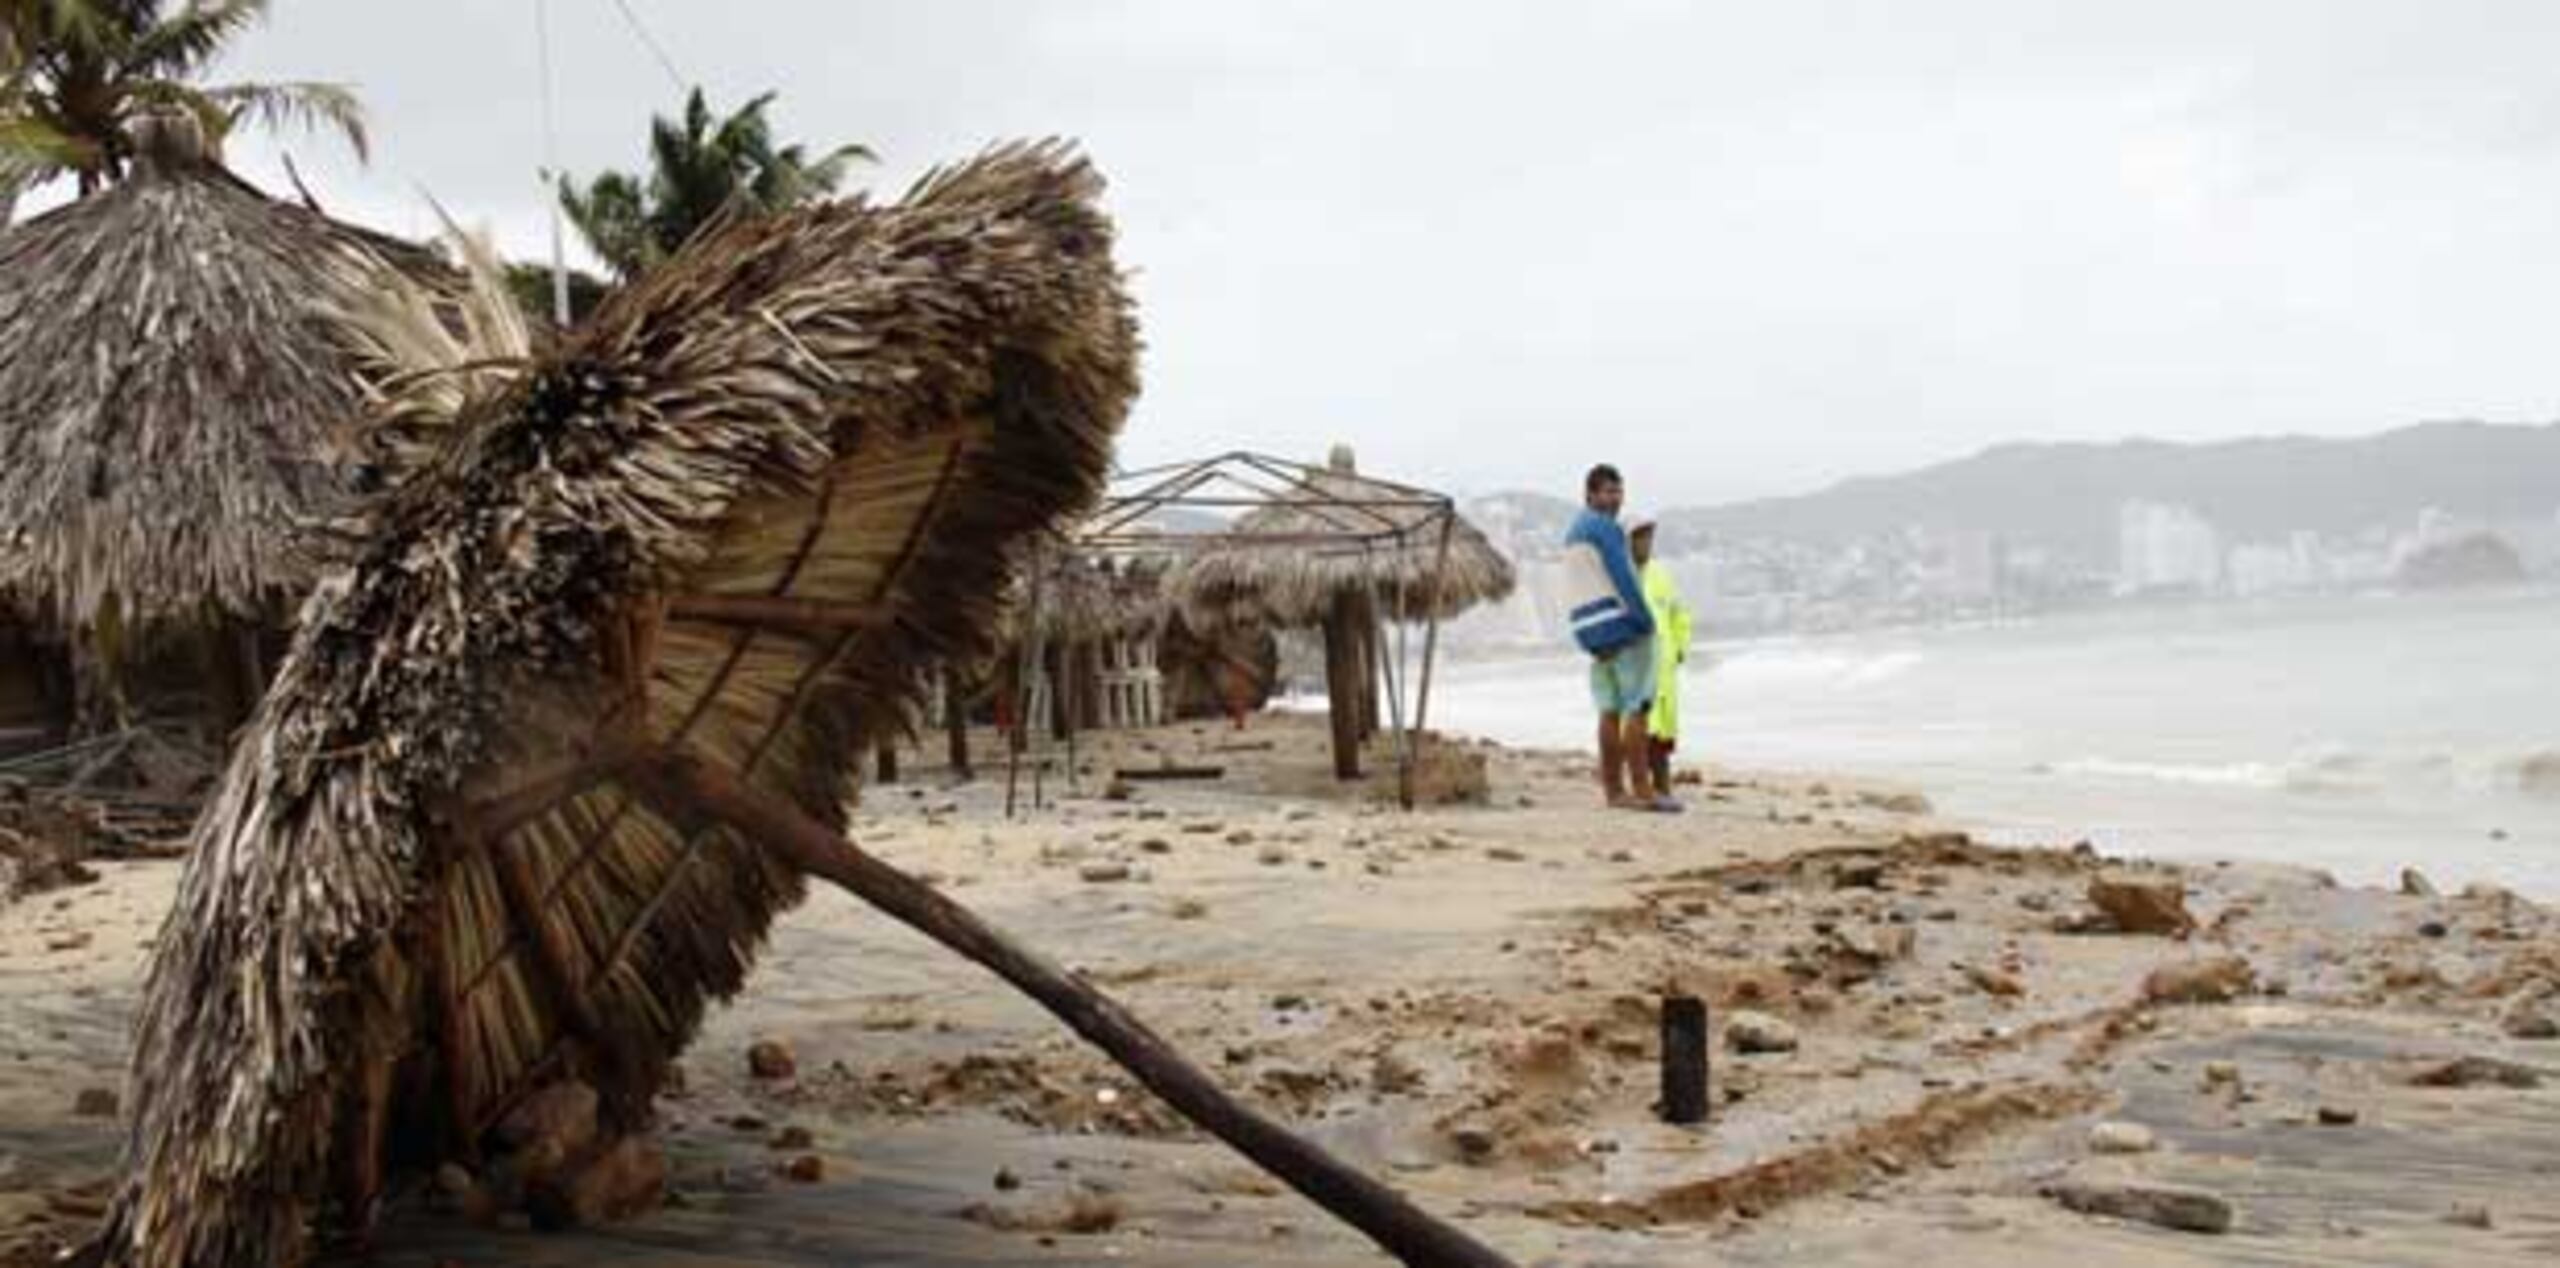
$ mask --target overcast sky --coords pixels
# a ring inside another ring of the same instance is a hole
[[[2560,4],[2455,2],[1775,3],[1212,2],[1207,0],[625,0],[663,44],[676,72],[727,104],[772,87],[787,136],[869,144],[884,156],[862,182],[891,194],[923,168],[1007,136],[1079,137],[1108,172],[1149,340],[1146,392],[1126,442],[1133,462],[1241,445],[1313,457],[1337,437],[1357,443],[1364,468],[1478,493],[1517,486],[1569,493],[1587,462],[1618,460],[1646,503],[1687,503],[1782,492],[1961,455],[1998,441],[2360,432],[2439,417],[2550,418],[2560,382],[2550,311],[2560,269]],[[427,230],[426,192],[530,256],[546,242],[533,0],[281,0],[227,73],[349,80],[372,106],[378,153],[369,170],[306,138],[288,147],[332,211],[407,232]],[[676,84],[607,0],[551,0],[561,158],[572,172],[638,163],[646,114],[672,106]],[[234,155],[254,178],[275,176],[268,146]]]

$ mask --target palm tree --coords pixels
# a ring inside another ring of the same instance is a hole
[[[0,185],[12,203],[16,193],[67,174],[77,180],[83,195],[124,177],[135,154],[127,125],[142,113],[176,110],[193,115],[211,144],[218,144],[245,121],[271,128],[292,124],[330,128],[342,134],[361,157],[369,152],[361,106],[343,85],[315,82],[204,84],[193,82],[231,41],[266,15],[271,0],[187,0],[172,13],[163,0],[0,0]]]
[[[761,94],[727,117],[715,117],[699,88],[689,93],[681,119],[652,116],[648,177],[608,171],[582,187],[564,179],[558,191],[564,211],[597,255],[625,282],[669,256],[704,227],[732,209],[750,212],[779,210],[832,194],[851,162],[875,158],[870,149],[850,144],[813,159],[803,145],[776,146],[766,112],[776,95]]]

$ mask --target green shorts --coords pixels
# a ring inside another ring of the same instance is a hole
[[[1650,709],[1656,691],[1656,662],[1653,637],[1647,636],[1621,646],[1610,653],[1593,659],[1590,674],[1591,697],[1596,710],[1604,716],[1642,715]]]

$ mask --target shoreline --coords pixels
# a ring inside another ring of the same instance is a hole
[[[1396,813],[1343,798],[1322,769],[1320,727],[1271,714],[1240,736],[1207,723],[1081,741],[1083,793],[1008,823],[1000,767],[955,790],[917,768],[857,811],[856,836],[1109,989],[1237,1091],[1528,1263],[1976,1262],[1985,1255],[2113,1263],[2230,1256],[2356,1262],[2523,1262],[2560,1246],[2560,1044],[2504,1034],[2512,999],[2560,979],[2560,922],[2536,904],[2487,892],[2431,898],[2326,886],[2300,869],[2245,863],[2187,866],[1980,845],[1873,781],[1707,770],[1685,816],[1630,815],[1591,807],[1584,758],[1563,751],[1451,745],[1487,765],[1493,804]],[[1378,1262],[1366,1245],[1169,1115],[1041,1011],[832,891],[786,916],[744,995],[709,1018],[659,1122],[678,1204],[628,1224],[559,1235],[486,1228],[411,1202],[381,1239],[380,1263],[821,1263],[890,1251],[913,1264]],[[177,867],[109,864],[101,881],[0,908],[0,1160],[0,1245],[68,1233],[115,1157],[117,1119],[78,1111],[81,1092],[114,1085],[143,952]],[[1708,999],[1716,1036],[1708,1124],[1676,1129],[1654,1121],[1656,1001],[1670,990]],[[2049,1194],[2076,1185],[2195,1188],[2230,1205],[2233,1230],[2217,1238],[2077,1212]],[[2098,877],[2172,887],[2198,924],[2188,937],[2068,932]],[[2149,999],[2155,978],[2237,955],[2252,980],[2219,1003]],[[2409,1080],[2467,1055],[2549,1074],[2544,1088],[2425,1088]],[[1171,761],[1227,766],[1217,785],[1139,784],[1131,801],[1100,800],[1110,769]],[[2149,1152],[2098,1153],[2093,1126],[2120,1117],[2153,1134]],[[798,1054],[792,1079],[752,1078],[743,1053],[765,1039]],[[1776,1025],[1737,1053],[1730,1028],[1748,1012]],[[2459,1203],[2487,1209],[2489,1229],[2443,1222]],[[815,1184],[781,1174],[802,1153],[819,1159]]]

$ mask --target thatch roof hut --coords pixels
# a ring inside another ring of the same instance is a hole
[[[217,617],[268,621],[306,592],[327,552],[312,525],[347,510],[361,456],[362,377],[333,313],[394,279],[443,274],[434,253],[265,196],[205,157],[190,126],[168,119],[149,124],[130,180],[0,232],[0,580],[37,624],[68,631],[110,625],[131,632],[198,627]]]
[[[1515,567],[1478,529],[1459,515],[1446,495],[1356,473],[1349,448],[1337,446],[1325,470],[1303,472],[1292,486],[1238,517],[1222,535],[1185,555],[1167,582],[1173,602],[1190,628],[1205,631],[1240,628],[1319,629],[1323,632],[1336,775],[1345,781],[1361,776],[1360,745],[1381,728],[1378,687],[1386,672],[1379,622],[1383,619],[1412,622],[1447,620],[1474,606],[1507,598],[1517,584]]]
[[[851,760],[912,703],[917,664],[987,652],[1007,547],[1093,497],[1135,385],[1136,338],[1090,167],[1055,147],[1011,147],[927,179],[897,207],[831,204],[726,228],[621,293],[504,392],[470,407],[454,444],[380,504],[362,556],[313,596],[287,659],[198,828],[177,901],[160,936],[138,1024],[128,1178],[105,1237],[111,1259],[142,1268],[296,1262],[328,1184],[349,1212],[367,1210],[391,1164],[465,1155],[507,1110],[544,1083],[574,1076],[598,1090],[609,1123],[633,1126],[710,1002],[738,991],[773,918],[800,897],[804,872],[668,789],[715,777],[841,835]]]
[[[1006,631],[1017,640],[1035,631],[1049,644],[1088,643],[1153,634],[1173,615],[1165,589],[1165,564],[1160,561],[1102,558],[1054,548],[1042,554],[1045,562],[1035,592],[1028,564],[1019,570],[1008,600]]]
[[[1507,599],[1517,582],[1514,566],[1473,524],[1449,511],[1445,564],[1439,525],[1446,498],[1423,489],[1356,473],[1347,450],[1336,448],[1329,470],[1307,474],[1304,488],[1276,495],[1268,504],[1245,512],[1218,540],[1186,555],[1167,583],[1186,621],[1200,630],[1240,624],[1292,629],[1320,627],[1345,593],[1374,596],[1386,612],[1399,620],[1449,619],[1477,605]]]

